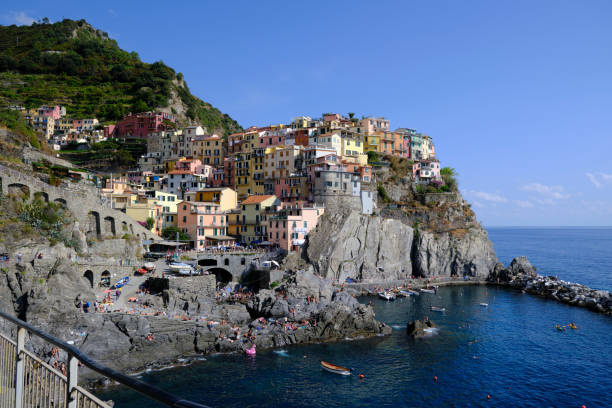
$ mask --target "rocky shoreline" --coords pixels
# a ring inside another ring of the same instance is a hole
[[[581,307],[608,315],[612,315],[612,298],[608,290],[596,290],[577,283],[563,281],[553,276],[542,276],[536,273],[535,269],[525,257],[514,258],[507,269],[501,263],[497,264],[487,279],[487,283],[508,287],[535,295],[558,301],[569,305]]]

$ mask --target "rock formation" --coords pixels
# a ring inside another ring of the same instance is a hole
[[[488,279],[489,282],[511,287],[532,294],[552,299],[572,305],[588,308],[592,310],[610,315],[612,315],[612,299],[609,292],[604,290],[595,290],[581,284],[563,281],[551,276],[545,277],[537,274],[534,267],[530,263],[525,256],[514,258],[510,265],[506,268],[500,263],[497,264]]]
[[[381,215],[367,216],[350,209],[324,214],[315,231],[310,232],[306,254],[308,259],[322,276],[344,281],[347,277],[365,282],[386,282],[405,279],[411,276],[467,276],[485,279],[498,261],[486,232],[475,219],[467,204],[460,197],[458,202],[422,208],[417,206],[393,211],[387,210]]]

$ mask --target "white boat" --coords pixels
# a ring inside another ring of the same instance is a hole
[[[192,266],[185,263],[175,262],[168,265],[168,266],[171,270],[178,271],[181,269],[190,268],[192,268]]]
[[[445,308],[441,307],[433,306],[431,306],[431,310],[433,311],[440,312],[445,312]]]
[[[484,307],[488,307],[488,303],[480,303],[480,306]]]
[[[351,375],[351,369],[340,366],[335,365],[331,363],[323,361],[321,361],[321,367],[325,370],[332,373],[346,376]]]
[[[422,288],[419,290],[423,293],[435,294],[435,290],[433,289]]]
[[[186,267],[188,268],[182,268],[177,270],[177,272],[181,275],[190,276],[194,275],[198,275],[198,272],[191,267]]]
[[[399,296],[407,297],[415,295],[414,294],[414,292],[405,290],[400,290],[399,292]]]
[[[391,292],[382,292],[378,293],[378,295],[380,298],[390,301],[391,300],[395,300],[395,294],[394,294]]]

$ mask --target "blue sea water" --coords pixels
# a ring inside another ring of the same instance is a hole
[[[377,318],[394,327],[392,336],[328,344],[295,346],[279,350],[259,351],[253,358],[242,355],[215,355],[195,364],[144,374],[141,379],[182,396],[214,407],[355,407],[383,406],[506,407],[612,407],[612,318],[507,289],[479,286],[440,288],[437,294],[389,302],[365,297],[362,302],[373,300]],[[610,289],[611,256],[607,249],[612,241],[612,229],[542,229],[492,228],[489,233],[500,259],[506,264],[516,255],[527,255],[540,272],[602,288]],[[406,322],[427,315],[440,326],[440,333],[429,338],[416,340],[406,336]],[[153,407],[157,405],[124,388],[112,388],[101,394],[102,398],[113,399],[118,407]],[[351,367],[366,376],[362,381],[357,376],[343,377],[322,371],[319,365],[320,359]],[[560,332],[553,326],[575,322],[579,329]],[[446,307],[446,313],[430,312],[430,306]]]

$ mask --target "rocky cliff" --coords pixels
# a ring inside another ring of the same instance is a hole
[[[401,280],[414,276],[424,277],[437,276],[467,276],[485,279],[493,269],[497,261],[493,246],[489,240],[487,233],[477,221],[469,206],[458,193],[452,202],[428,201],[428,206],[415,202],[400,208],[386,209],[380,208],[377,215],[369,216],[350,209],[324,214],[315,231],[310,233],[306,253],[307,259],[322,276],[344,281],[347,277],[366,282],[380,282]]]

